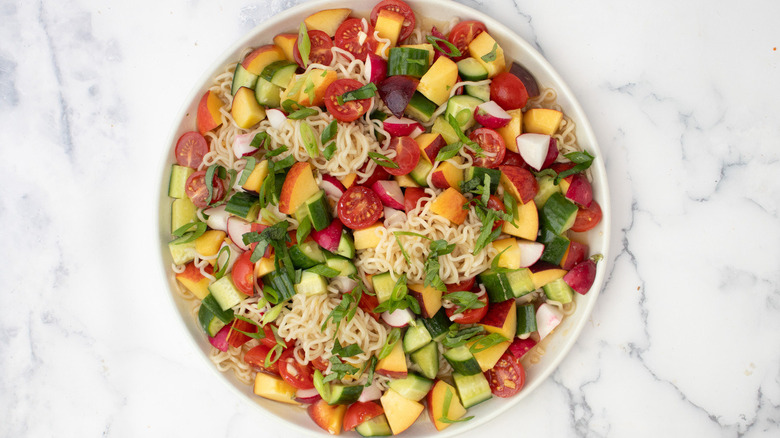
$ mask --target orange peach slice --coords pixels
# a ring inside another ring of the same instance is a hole
[[[260,75],[265,67],[274,62],[283,60],[287,60],[284,51],[279,47],[274,44],[270,44],[259,47],[247,55],[241,63],[244,68],[251,73],[258,76]]]
[[[286,177],[282,187],[279,204],[279,211],[285,214],[292,214],[297,211],[298,207],[320,190],[314,178],[311,165],[307,162],[297,162],[291,168]]]
[[[459,191],[451,187],[447,189],[435,199],[431,205],[431,210],[433,213],[448,219],[453,223],[459,225],[464,222],[468,214],[468,210],[464,210],[463,206],[469,202]]]
[[[196,125],[199,132],[203,134],[214,129],[222,124],[222,119],[220,109],[224,104],[217,94],[209,90],[204,94],[199,103],[196,116]]]
[[[336,9],[328,9],[317,12],[305,18],[304,21],[308,30],[319,30],[325,32],[329,37],[333,38],[338,28],[342,23],[350,14],[352,11],[348,8],[338,8]]]

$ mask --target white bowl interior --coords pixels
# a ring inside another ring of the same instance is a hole
[[[471,421],[455,424],[441,432],[436,432],[425,414],[403,435],[410,437],[436,436],[443,437],[453,436],[477,427],[518,404],[542,382],[558,365],[572,346],[589,318],[605,277],[610,225],[610,207],[605,168],[595,137],[582,109],[571,91],[549,64],[536,50],[506,27],[486,15],[458,3],[447,0],[409,1],[417,16],[441,18],[457,17],[482,21],[502,47],[509,58],[518,62],[532,72],[541,86],[554,88],[558,94],[558,101],[567,115],[575,121],[579,145],[594,154],[596,158],[592,167],[594,197],[602,207],[604,218],[596,228],[585,235],[591,254],[601,253],[606,260],[599,263],[595,282],[590,292],[585,296],[576,295],[577,311],[566,319],[544,343],[546,352],[538,363],[528,366],[526,385],[519,395],[509,399],[495,398],[469,409],[469,414],[476,417]],[[358,0],[321,0],[306,3],[290,9],[255,28],[226,52],[204,75],[185,100],[180,115],[181,123],[172,130],[167,140],[168,149],[162,161],[160,171],[158,226],[161,261],[166,273],[165,280],[171,289],[175,287],[176,280],[170,271],[171,259],[167,244],[170,239],[170,198],[166,195],[170,166],[175,162],[173,152],[176,140],[182,133],[195,129],[194,119],[199,99],[210,85],[213,77],[222,72],[226,65],[237,62],[242,48],[270,43],[273,36],[283,32],[295,32],[303,18],[315,11],[337,7],[351,7],[356,15],[366,16],[375,3]],[[308,435],[330,436],[310,420],[305,410],[267,400],[254,395],[251,387],[241,383],[230,373],[221,373],[212,367],[219,376],[249,402],[257,405],[271,417],[284,422],[291,428]],[[170,295],[181,319],[202,354],[202,358],[207,360],[211,345],[190,312],[190,305],[171,290]]]

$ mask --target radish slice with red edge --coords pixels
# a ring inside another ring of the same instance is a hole
[[[310,389],[297,389],[295,396],[295,400],[301,403],[308,404],[314,403],[321,399],[321,397],[315,387]]]
[[[251,143],[254,138],[255,134],[251,133],[246,134],[237,135],[233,142],[232,148],[235,156],[240,159],[241,158],[253,154],[259,149],[251,145]]]
[[[230,215],[226,210],[226,205],[222,205],[220,206],[206,209],[202,212],[207,216],[206,223],[210,229],[227,232],[227,222]]]
[[[315,242],[323,248],[334,253],[338,248],[341,237],[343,225],[338,219],[334,219],[330,225],[321,231],[312,230],[311,235]]]
[[[389,325],[393,327],[405,327],[414,320],[414,316],[412,312],[408,309],[397,309],[391,313],[386,311],[381,314],[381,318]]]
[[[366,67],[365,74],[368,81],[376,84],[386,78],[387,74],[387,61],[383,58],[375,53],[369,52],[366,59]]]
[[[523,239],[518,239],[517,244],[520,249],[520,268],[530,267],[540,259],[544,251],[545,245],[539,242],[525,240]]]
[[[373,184],[371,188],[379,197],[384,205],[399,210],[404,208],[404,196],[397,181],[391,180],[385,180],[383,181],[378,181]]]
[[[391,227],[397,225],[401,225],[406,222],[407,218],[406,214],[402,211],[385,206],[384,209],[384,218],[385,216],[384,225],[387,227]]]
[[[339,200],[346,190],[342,183],[336,178],[331,175],[323,174],[322,176],[322,180],[318,186],[325,192],[325,194],[329,197],[337,202]]]
[[[474,114],[475,120],[483,126],[492,129],[496,129],[507,125],[511,119],[511,116],[495,102],[493,100],[480,104],[475,108],[475,112]]]
[[[251,231],[252,224],[243,219],[235,216],[230,216],[227,220],[227,233],[233,243],[241,249],[245,251],[249,249],[249,247],[243,243],[243,235]]]
[[[556,307],[546,303],[541,304],[536,313],[536,318],[540,341],[548,335],[561,323],[563,316],[562,311]]]
[[[418,121],[404,117],[399,118],[395,116],[391,116],[384,120],[383,125],[384,129],[393,137],[409,136],[418,128],[423,132],[423,127]]]
[[[287,118],[285,114],[281,110],[277,109],[266,109],[266,115],[271,125],[274,129],[278,130],[282,128],[286,122]]]
[[[516,139],[516,143],[518,151],[522,158],[529,166],[538,171],[542,169],[543,165],[548,154],[551,140],[551,136],[543,134],[531,133],[526,133],[519,135]]]
[[[231,324],[228,324],[221,329],[214,337],[209,337],[209,341],[212,346],[223,352],[227,352],[229,347],[228,340],[228,336],[231,328]]]
[[[381,389],[378,386],[376,381],[369,386],[363,389],[360,396],[358,400],[360,402],[366,402],[380,399],[383,393]]]

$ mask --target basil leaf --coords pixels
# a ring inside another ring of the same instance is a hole
[[[447,416],[452,400],[453,394],[449,386],[446,389],[442,410],[444,415],[436,421],[447,423],[453,423],[464,422],[470,420],[474,418],[474,416],[467,417],[457,420],[449,419]]]
[[[243,186],[246,182],[254,169],[256,167],[257,161],[255,158],[250,156],[246,159],[247,161],[245,166],[241,173],[241,177],[238,183],[239,185]]]
[[[572,152],[564,156],[576,164],[575,166],[558,174],[555,179],[555,185],[559,184],[560,180],[569,176],[583,171],[590,167],[595,157],[586,151],[582,152]]]
[[[298,120],[303,119],[310,116],[318,114],[318,111],[312,108],[305,107],[298,110],[288,115],[287,118],[293,120]]]
[[[374,152],[368,152],[368,156],[378,165],[385,167],[392,168],[396,169],[400,167],[399,165],[388,158],[385,155]]]
[[[473,292],[463,291],[457,291],[446,294],[442,299],[452,302],[457,308],[454,313],[457,314],[462,313],[468,310],[485,307],[486,304],[480,300],[477,294]]]
[[[448,41],[444,39],[430,35],[425,39],[431,44],[435,47],[434,48],[446,56],[451,58],[458,57],[462,55],[461,51],[454,45]]]
[[[204,234],[207,229],[207,225],[202,222],[191,222],[180,227],[173,231],[172,235],[180,238],[175,240],[171,243],[178,244],[182,244],[191,242],[195,240],[199,237]],[[188,234],[187,234],[192,228],[196,228]]]
[[[366,384],[363,386],[366,387],[373,385],[373,379],[376,366],[377,360],[376,356],[371,356],[370,360],[367,362],[366,367],[363,372],[368,372]]]
[[[321,143],[323,144],[334,138],[337,134],[338,126],[337,120],[334,119],[329,123],[323,131],[321,135]]]
[[[467,137],[462,130],[460,125],[457,120],[452,114],[448,114],[447,119],[448,123],[453,129],[458,137],[465,145],[473,150],[476,156],[480,157],[484,157],[484,151],[478,144]]]
[[[377,89],[376,85],[372,82],[371,82],[357,89],[346,92],[337,97],[337,101],[339,105],[344,105],[344,103],[355,100],[366,99],[375,96]]]
[[[460,151],[465,144],[459,141],[448,145],[440,149],[434,161],[445,161],[458,155]]]
[[[297,44],[298,48],[303,64],[303,68],[307,67],[310,61],[309,61],[311,46],[311,42],[308,33],[306,25],[303,21],[300,26],[297,40]]]
[[[296,101],[292,99],[287,99],[281,103],[281,106],[284,111],[285,112],[289,114],[293,112],[298,108],[300,107],[300,106],[297,101]]]
[[[326,160],[330,160],[334,154],[336,150],[336,144],[333,140],[324,148],[322,152],[323,156]]]
[[[497,51],[498,47],[497,43],[494,43],[494,45],[491,51],[487,54],[481,57],[481,58],[484,62],[489,63],[495,61],[497,57]]]
[[[431,241],[434,239],[431,239],[431,238],[418,233],[407,231],[394,231],[393,234],[397,236],[412,236],[419,237]]]
[[[485,331],[481,326],[476,326],[456,331],[450,330],[447,335],[442,341],[442,345],[448,348],[455,348],[465,344],[473,337]],[[457,323],[452,325],[457,327]]]
[[[267,132],[261,132],[256,134],[250,144],[250,146],[257,148],[267,148],[267,143],[270,138]]]
[[[306,238],[310,234],[312,227],[311,219],[307,216],[300,222],[296,232],[296,242],[303,242]]]
[[[338,270],[334,269],[324,264],[319,264],[307,269],[307,271],[320,275],[324,277],[331,278],[336,277],[342,273]]]
[[[475,354],[484,351],[494,346],[507,341],[506,338],[497,333],[491,333],[491,334],[478,338],[474,344],[468,350],[473,354]]]
[[[352,357],[364,353],[360,346],[356,344],[352,344],[342,347],[337,339],[336,339],[332,350],[332,354],[342,357]]]
[[[383,359],[389,355],[400,338],[401,333],[399,328],[394,328],[390,330],[384,345],[377,356],[379,360]]]
[[[293,154],[289,155],[283,159],[276,162],[275,162],[274,166],[274,170],[276,171],[280,171],[292,166],[296,161],[294,156],[292,155]]]

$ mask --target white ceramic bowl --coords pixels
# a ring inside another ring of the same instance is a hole
[[[417,423],[402,435],[409,437],[435,436],[440,437],[454,436],[477,427],[512,408],[521,409],[524,398],[538,387],[555,369],[573,345],[590,316],[605,277],[610,225],[610,208],[604,163],[594,135],[582,109],[569,88],[544,58],[529,44],[503,25],[484,14],[449,0],[434,0],[418,1],[408,0],[417,15],[442,20],[457,17],[482,21],[502,47],[509,58],[517,61],[533,73],[540,85],[554,88],[558,94],[558,101],[566,114],[576,122],[579,145],[594,154],[596,158],[591,169],[593,179],[594,197],[601,205],[604,215],[600,224],[586,235],[591,254],[602,253],[605,260],[599,263],[595,282],[588,295],[576,296],[578,310],[561,324],[545,343],[546,352],[539,362],[528,367],[526,384],[521,393],[510,399],[494,398],[469,409],[469,414],[476,417],[471,421],[455,424],[441,432],[436,432],[426,414],[422,414]],[[271,43],[274,35],[284,32],[295,32],[303,18],[316,11],[336,7],[350,7],[357,14],[367,16],[376,1],[354,0],[317,0],[294,7],[258,26],[226,52],[199,81],[185,100],[180,115],[180,124],[172,129],[166,143],[170,147],[161,161],[159,196],[159,243],[161,262],[166,272],[165,279],[170,289],[175,288],[175,279],[170,271],[171,259],[167,246],[170,236],[170,198],[166,197],[170,167],[175,162],[173,151],[177,138],[183,133],[195,129],[194,119],[198,102],[212,82],[212,78],[223,71],[226,65],[237,62],[241,50],[246,47]],[[330,436],[311,421],[305,410],[260,398],[252,393],[252,388],[237,381],[230,372],[221,374],[212,366],[218,376],[237,391],[249,403],[253,403],[271,418],[284,423],[292,430],[314,436]],[[184,325],[200,350],[199,354],[206,361],[211,347],[206,337],[191,314],[189,305],[171,290],[172,300]]]

